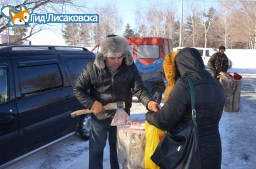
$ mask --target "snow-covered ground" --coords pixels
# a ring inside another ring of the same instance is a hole
[[[256,64],[256,50],[246,49],[227,49],[226,52],[225,52],[229,59],[232,61],[233,65],[232,67],[235,68],[239,68],[256,69],[255,62]]]
[[[248,74],[248,71],[247,74],[243,74],[243,82],[242,84],[240,110],[239,112],[224,112],[220,122],[220,130],[222,141],[222,169],[256,169],[256,146],[255,142],[256,138],[256,128],[255,124],[256,118],[256,74]],[[73,135],[60,142],[42,150],[7,167],[6,169],[88,169],[88,152],[89,148],[88,141],[83,141],[77,136]],[[131,113],[131,117],[133,121],[145,121],[145,117],[146,109],[140,102],[133,102]],[[104,169],[110,169],[109,158],[109,147],[107,143],[104,154]]]
[[[220,130],[222,141],[222,154],[223,152],[222,167],[224,169],[256,169],[256,146],[255,142],[256,138],[256,128],[255,124],[256,118],[256,80],[255,75],[246,75],[248,79],[244,79],[242,85],[240,103],[240,112],[223,112],[223,114],[220,123]],[[255,78],[249,78],[253,76]]]

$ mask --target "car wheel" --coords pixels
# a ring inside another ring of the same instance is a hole
[[[88,141],[90,133],[91,127],[91,122],[90,124],[91,118],[91,116],[89,115],[81,115],[83,116],[79,117],[78,124],[78,133],[81,138],[86,141],[87,139]]]
[[[162,93],[160,89],[161,88],[155,87],[152,89],[152,94],[153,98],[157,103],[161,103],[162,97]]]

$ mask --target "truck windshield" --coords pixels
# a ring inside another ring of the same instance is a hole
[[[8,97],[6,96],[8,96],[7,93],[7,72],[6,68],[0,68],[0,104],[7,102]]]
[[[159,46],[157,45],[139,45],[137,48],[137,58],[140,59],[155,59],[159,58]]]

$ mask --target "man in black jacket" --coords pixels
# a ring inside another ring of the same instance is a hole
[[[102,169],[103,163],[103,151],[106,143],[107,135],[109,133],[110,157],[111,168],[115,169],[119,168],[116,145],[116,126],[110,126],[110,124],[116,111],[106,111],[103,107],[103,105],[119,101],[125,102],[125,109],[128,114],[130,114],[130,110],[132,103],[132,91],[137,97],[150,111],[156,111],[161,109],[160,105],[154,101],[151,95],[145,86],[135,65],[133,62],[133,58],[128,49],[128,43],[126,39],[122,37],[114,35],[108,35],[101,43],[101,50],[97,55],[95,61],[88,64],[80,76],[74,88],[74,93],[78,100],[87,108],[92,109],[94,113],[91,116],[91,131],[89,141],[89,169]],[[89,88],[91,92],[87,92]]]
[[[211,74],[213,78],[218,78],[216,77],[220,74],[218,73],[224,72],[226,73],[229,68],[229,62],[227,57],[224,52],[225,52],[225,48],[224,46],[220,46],[219,48],[219,52],[216,53],[211,56],[208,62],[208,64],[207,64],[211,71]]]

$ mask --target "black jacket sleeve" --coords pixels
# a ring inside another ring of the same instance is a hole
[[[187,107],[190,102],[188,91],[183,82],[182,84],[180,78],[176,83],[172,91],[169,96],[168,100],[164,104],[160,112],[148,112],[146,115],[146,119],[149,123],[150,124],[155,126],[163,130],[169,131],[174,128],[178,124],[182,117],[186,112]]]
[[[153,100],[153,98],[151,94],[145,85],[142,79],[136,66],[134,65],[132,65],[136,68],[135,69],[132,85],[132,91],[133,91],[135,96],[147,107],[148,102],[152,100]]]
[[[80,75],[75,85],[73,90],[74,94],[80,103],[86,107],[87,108],[91,108],[91,107],[95,100],[89,96],[88,90],[91,86],[91,82],[89,73],[86,67]]]

